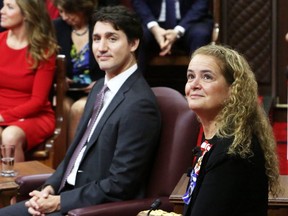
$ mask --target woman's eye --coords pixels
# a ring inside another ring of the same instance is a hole
[[[187,77],[188,80],[190,80],[194,78],[194,75],[192,74],[188,74]]]
[[[203,77],[205,80],[211,80],[213,77],[212,76],[208,74],[204,74]]]

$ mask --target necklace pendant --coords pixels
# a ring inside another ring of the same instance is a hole
[[[88,27],[84,32],[80,33],[75,30],[71,31],[76,35],[78,36],[82,36],[85,35],[88,31]]]

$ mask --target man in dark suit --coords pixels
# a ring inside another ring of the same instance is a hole
[[[161,125],[160,115],[155,97],[137,65],[135,54],[139,44],[142,32],[141,23],[134,12],[129,11],[123,6],[101,8],[95,15],[95,23],[93,34],[93,53],[100,67],[106,74],[104,79],[97,81],[89,95],[85,109],[73,141],[64,159],[53,174],[45,183],[41,191],[34,191],[30,193],[31,199],[25,202],[26,210],[23,202],[0,210],[0,215],[24,215],[29,213],[33,215],[42,213],[54,215],[62,215],[73,209],[108,202],[133,199],[143,197],[148,175],[155,150],[157,146]],[[89,123],[97,95],[105,84],[108,88],[104,96],[104,104],[88,137],[77,158],[73,168],[66,179],[68,166],[72,160],[75,150],[83,136]]]
[[[142,21],[144,31],[142,45],[139,51],[139,62],[140,66],[145,66],[148,60],[146,56],[157,53],[161,56],[163,56],[171,54],[175,45],[184,50],[190,55],[195,49],[207,44],[211,41],[211,37],[213,26],[213,20],[210,11],[210,0],[131,0],[134,9],[140,17]]]

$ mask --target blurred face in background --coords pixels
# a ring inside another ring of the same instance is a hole
[[[3,7],[2,7],[0,12],[1,14],[1,27],[8,29],[11,29],[23,26],[24,24],[24,17],[19,6],[17,5],[16,0],[4,0],[3,3]]]
[[[83,12],[73,12],[73,13],[65,11],[62,7],[58,6],[58,10],[61,17],[67,24],[73,27],[82,27],[82,26],[87,24],[86,16],[85,16]]]

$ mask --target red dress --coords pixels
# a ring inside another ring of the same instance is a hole
[[[59,17],[59,13],[58,9],[54,6],[51,0],[46,0],[46,6],[49,14],[51,18],[51,19],[55,19]]]
[[[0,62],[0,113],[4,119],[4,122],[0,122],[0,126],[14,125],[22,128],[26,135],[27,143],[27,148],[29,149],[40,143],[53,134],[55,126],[55,116],[48,98],[50,89],[52,85],[55,69],[55,56],[53,56],[47,61],[40,63],[37,69],[32,70],[29,65],[26,57],[27,47],[17,50],[9,48],[6,43],[8,30],[4,32],[0,33],[0,51],[1,55]]]

